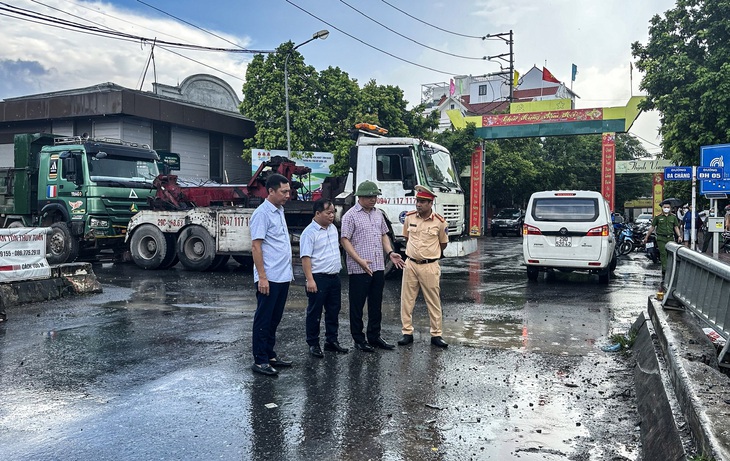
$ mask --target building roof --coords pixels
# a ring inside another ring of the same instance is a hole
[[[129,89],[110,82],[89,87],[11,98],[0,101],[0,123],[20,122],[85,117],[122,115],[139,117],[191,128],[247,138],[253,137],[255,130],[254,122],[237,113],[200,105],[147,92]]]

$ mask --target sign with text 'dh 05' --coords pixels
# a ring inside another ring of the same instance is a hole
[[[718,174],[712,175],[708,178],[700,178],[699,172],[700,170],[698,167],[698,179],[701,179],[700,186],[700,194],[730,193],[730,179],[729,168],[725,168],[725,164],[730,164],[730,144],[720,144],[722,145],[704,146],[700,147],[700,164],[704,167],[721,169],[721,178],[717,178]]]

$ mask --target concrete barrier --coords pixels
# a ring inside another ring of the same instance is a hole
[[[691,312],[680,310],[665,310],[655,298],[650,297],[648,301],[649,322],[641,315],[634,324],[638,334],[634,347],[637,363],[635,374],[637,399],[642,420],[641,429],[644,460],[664,460],[687,459],[669,405],[668,394],[673,393],[677,400],[696,446],[697,454],[716,461],[730,461],[730,378],[719,371],[714,347],[701,330],[698,321]],[[664,388],[658,364],[657,350],[662,354],[671,388]],[[651,337],[654,333],[656,341]]]
[[[57,299],[65,296],[88,293],[99,293],[103,291],[101,285],[97,280],[90,263],[69,263],[55,266],[51,266],[51,276],[46,279],[8,282],[0,284],[0,311],[4,311],[8,307],[20,304]]]

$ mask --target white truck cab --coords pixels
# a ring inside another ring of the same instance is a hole
[[[406,213],[415,210],[416,201],[414,187],[418,184],[425,185],[432,189],[437,196],[434,202],[434,211],[447,220],[450,242],[443,254],[449,257],[465,255],[476,251],[476,239],[456,240],[465,233],[465,195],[458,179],[458,173],[448,150],[444,147],[428,141],[405,137],[382,137],[385,131],[373,125],[367,125],[370,129],[363,131],[362,124],[358,124],[360,134],[350,156],[350,170],[344,192],[339,195],[338,199],[351,197],[359,183],[368,179],[377,184],[382,193],[378,198],[376,207],[384,212],[392,228],[394,239],[397,249],[404,249],[405,241],[401,236]]]

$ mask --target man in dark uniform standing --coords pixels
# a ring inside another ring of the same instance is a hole
[[[679,243],[683,242],[680,231],[678,218],[673,214],[671,214],[671,203],[667,201],[661,202],[662,210],[662,214],[654,217],[643,241],[646,245],[649,236],[655,229],[657,236],[657,243],[661,261],[662,271],[662,275],[665,274],[667,257],[666,245],[669,241],[673,241],[676,234]]]
[[[448,345],[442,338],[442,313],[440,297],[440,267],[438,261],[448,242],[447,225],[443,217],[433,212],[432,207],[436,195],[425,186],[416,185],[416,210],[406,215],[403,227],[403,235],[407,240],[406,252],[407,260],[403,270],[401,300],[402,339],[398,341],[399,346],[413,343],[413,332],[412,315],[419,289],[423,292],[423,296],[427,306],[430,320],[431,344],[445,349]]]

